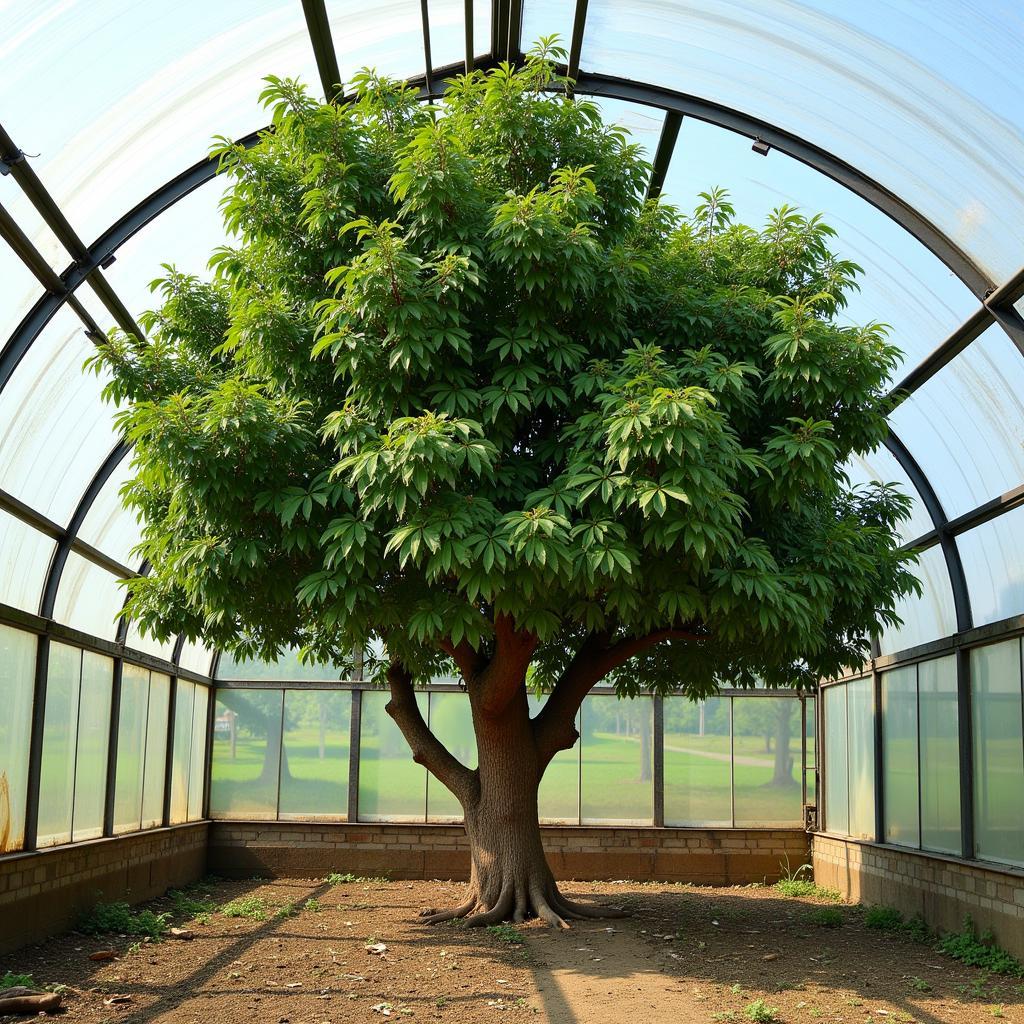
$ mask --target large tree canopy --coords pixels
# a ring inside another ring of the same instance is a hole
[[[429,735],[408,697],[412,682],[441,670],[462,672],[473,703],[479,745],[488,721],[525,710],[525,677],[552,690],[546,708],[514,742],[532,744],[537,779],[557,747],[573,743],[572,719],[591,684],[609,676],[621,693],[678,689],[699,697],[720,684],[805,685],[863,660],[877,624],[894,622],[897,600],[917,586],[895,536],[908,500],[887,486],[852,488],[840,468],[850,454],[875,448],[886,434],[884,386],[899,355],[878,323],[855,328],[836,322],[860,268],[831,252],[833,232],[822,220],[783,206],[760,231],[735,223],[727,192],[708,191],[690,216],[644,196],[650,170],[636,145],[554,76],[549,45],[525,62],[454,79],[440,104],[423,105],[410,87],[363,72],[351,104],[319,104],[295,81],[271,79],[264,94],[274,125],[252,150],[225,143],[219,156],[232,184],[223,209],[236,243],[215,253],[211,283],[170,268],[158,287],[162,308],[143,320],[149,343],[115,334],[95,355],[134,451],[136,475],[125,492],[146,520],[142,549],[152,571],[130,583],[129,613],[161,638],[180,630],[245,655],[271,656],[288,643],[336,660],[383,640],[398,719],[415,752],[463,801],[469,825],[488,766],[469,774]]]

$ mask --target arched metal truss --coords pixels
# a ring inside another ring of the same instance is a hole
[[[979,301],[979,308],[895,386],[894,395],[898,402],[925,383],[993,324],[999,324],[1024,355],[1024,319],[1013,305],[1024,292],[1024,269],[999,286],[950,238],[905,200],[819,146],[742,112],[702,98],[580,69],[589,2],[577,0],[566,72],[576,80],[575,92],[650,106],[667,113],[654,159],[650,195],[661,191],[684,117],[694,118],[740,134],[785,153],[829,177],[885,213],[949,267]],[[156,217],[217,175],[215,160],[199,161],[159,188],[86,247],[7,132],[0,125],[0,171],[12,176],[73,259],[58,277],[5,209],[0,206],[0,233],[44,287],[44,292],[0,351],[0,393],[47,323],[66,302],[80,318],[87,333],[96,338],[100,329],[74,294],[86,280],[122,330],[143,336],[133,316],[102,275],[120,247]],[[916,487],[932,519],[933,530],[913,543],[919,547],[941,544],[954,596],[958,632],[971,628],[970,603],[954,536],[1024,503],[1024,485],[949,522],[921,467],[903,443],[892,434],[886,445]],[[52,521],[0,490],[0,507],[58,542],[44,584],[39,611],[44,618],[51,616],[64,567],[71,550],[121,576],[133,572],[79,539],[78,532],[101,489],[129,450],[123,443],[117,445],[90,480],[66,528]],[[465,58],[460,64],[434,68],[431,61],[429,3],[420,0],[425,73],[411,79],[425,99],[443,94],[445,78],[471,67],[491,67],[501,61],[521,62],[522,0],[491,0],[491,54],[477,59],[473,52],[473,1],[464,0]],[[341,76],[324,0],[301,0],[324,95],[337,100]],[[256,144],[259,131],[238,140],[244,146]],[[184,643],[180,637],[171,662],[176,666]],[[117,641],[124,643],[125,626],[118,627]]]

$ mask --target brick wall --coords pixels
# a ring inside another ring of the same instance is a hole
[[[1024,959],[1024,871],[988,868],[952,858],[815,834],[812,845],[815,881],[820,885],[837,889],[848,899],[871,905],[893,905],[909,916],[920,914],[930,926],[943,931],[960,930],[965,916],[971,916],[980,931],[991,930],[999,944]]]
[[[385,873],[394,878],[469,878],[469,853],[462,826],[351,823],[346,824],[219,822],[210,823],[209,871],[226,877],[269,876],[321,877],[333,871],[368,875]],[[734,830],[574,827],[543,827],[543,843],[557,878],[689,881],[705,884],[733,884],[777,879],[786,861],[793,869],[809,860],[808,836],[800,830]]]
[[[160,896],[170,887],[186,884],[202,876],[205,870],[208,824],[200,823],[158,829],[130,836],[101,839],[42,851],[0,857],[0,953],[43,939],[72,926],[81,914],[97,902],[122,900],[134,903]]]

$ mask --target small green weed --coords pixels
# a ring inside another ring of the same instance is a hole
[[[3,990],[16,987],[26,987],[30,988],[34,986],[32,976],[27,974],[15,973],[8,971],[0,978],[0,990]]]
[[[514,926],[507,924],[490,925],[487,930],[502,942],[509,945],[520,945],[524,943],[524,939],[520,932]]]
[[[311,897],[304,903],[303,908],[304,910],[315,913],[319,913],[322,909],[322,905],[317,898]]]
[[[334,886],[353,883],[374,883],[378,884],[390,881],[386,876],[359,876],[352,873],[339,873],[335,872],[330,874],[324,879],[325,883]]]
[[[201,917],[208,919],[209,915],[217,908],[213,900],[206,898],[198,898],[186,890],[170,890],[167,895],[171,902],[175,916],[185,920],[197,920]]]
[[[78,922],[77,930],[87,934],[113,934],[137,936],[147,936],[153,939],[160,939],[167,931],[170,913],[156,913],[147,909],[135,911],[125,902],[116,903],[98,903]]]
[[[843,922],[843,914],[838,908],[823,908],[809,914],[807,919],[809,923],[821,928],[838,928],[842,926]]]
[[[274,919],[285,919],[295,916],[298,912],[298,905],[293,903],[286,903],[277,909],[274,913]]]
[[[1024,977],[1024,965],[1010,953],[995,945],[992,933],[987,931],[978,936],[972,920],[968,917],[961,932],[948,934],[941,939],[938,945],[939,950],[952,958],[970,966],[976,966],[990,973],[1019,978]]]
[[[747,1006],[744,1010],[744,1016],[755,1024],[780,1024],[781,1020],[778,1008],[768,1005],[764,999],[758,999]]]
[[[242,897],[224,904],[220,909],[220,913],[224,916],[234,918],[247,918],[255,920],[266,920],[266,908],[265,901],[259,897]]]
[[[902,913],[895,907],[880,905],[867,908],[864,915],[864,923],[867,928],[888,931],[897,931],[902,929],[904,923]]]
[[[915,991],[924,993],[932,990],[932,985],[923,979],[915,976],[910,979],[911,986]]]
[[[840,893],[836,890],[818,886],[812,880],[794,878],[790,879],[783,878],[774,885],[775,890],[788,897],[799,898],[811,897],[834,902],[840,902],[842,898]]]

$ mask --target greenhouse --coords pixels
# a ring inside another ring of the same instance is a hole
[[[1024,132],[1024,20],[1012,4],[806,0],[385,0],[0,1],[0,781],[0,1016],[61,1008],[73,1018],[363,1020],[384,1016],[625,1021],[665,1010],[684,1020],[848,1020],[862,1011],[918,1022],[1024,1019]]]

